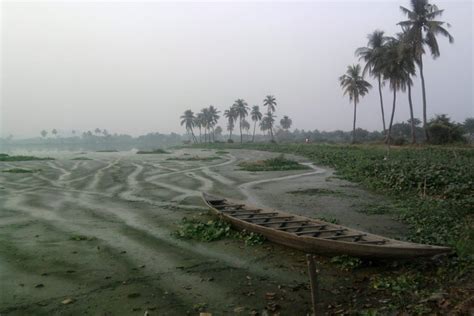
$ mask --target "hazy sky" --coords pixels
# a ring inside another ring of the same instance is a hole
[[[97,2],[45,1],[28,2],[4,1],[1,8],[1,60],[2,90],[0,114],[1,133],[5,136],[11,133],[18,137],[37,136],[41,130],[55,128],[65,133],[72,129],[83,131],[100,127],[109,131],[136,135],[151,132],[184,132],[179,125],[179,115],[188,108],[198,112],[204,106],[213,105],[224,111],[238,98],[244,98],[250,105],[261,105],[266,94],[274,94],[278,102],[277,116],[290,115],[296,128],[325,130],[352,129],[352,107],[339,88],[338,77],[345,72],[347,65],[357,62],[353,50],[367,44],[366,35],[378,27],[391,35],[400,30],[396,23],[403,19],[399,5],[409,6],[409,1],[353,1],[261,2],[128,2],[106,1]],[[425,72],[429,114],[447,113],[459,122],[474,114],[473,93],[473,1],[434,1],[438,6],[446,10],[441,20],[452,23],[450,30],[456,41],[452,46],[444,38],[440,38],[441,57],[434,61],[426,55]],[[381,129],[380,112],[377,90],[373,89],[361,102],[358,108],[358,125],[369,130]],[[408,119],[407,97],[403,94],[399,98],[395,121]],[[421,118],[421,98],[419,78],[415,78],[414,97],[415,115]],[[384,92],[386,113],[391,109],[391,94],[387,87]]]

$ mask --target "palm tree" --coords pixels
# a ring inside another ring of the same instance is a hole
[[[204,120],[203,113],[197,113],[195,118],[194,121],[195,127],[196,125],[199,129],[199,143],[203,142],[202,141],[202,128],[204,125]]]
[[[242,129],[246,131],[247,137],[248,139],[248,132],[250,128],[250,123],[245,119],[243,119],[242,122]]]
[[[353,122],[352,143],[356,142],[355,141],[356,111],[357,103],[359,103],[359,99],[367,94],[369,90],[372,86],[365,80],[361,74],[361,68],[359,64],[355,65],[349,66],[348,65],[346,73],[339,78],[340,84],[344,91],[344,95],[349,94],[349,100],[354,102],[354,117]]]
[[[46,137],[48,133],[46,130],[42,130],[41,133],[40,133],[43,138],[47,138]]]
[[[182,116],[180,117],[181,121],[180,124],[181,126],[185,125],[186,130],[188,133],[190,132],[192,136],[194,142],[196,142],[196,138],[194,134],[193,129],[195,122],[195,117],[193,111],[189,110],[186,110]]]
[[[393,122],[396,105],[396,96],[398,90],[404,91],[412,85],[411,77],[415,72],[415,66],[414,61],[411,57],[411,50],[402,44],[404,43],[399,39],[403,39],[403,35],[399,34],[397,38],[391,38],[386,46],[384,62],[382,66],[384,79],[389,81],[390,88],[393,92],[393,101],[391,117],[387,135],[387,139],[388,145],[390,145],[391,139],[391,133]],[[411,91],[410,89],[409,102],[411,98]]]
[[[243,143],[242,124],[243,121],[248,114],[248,106],[246,102],[242,99],[237,99],[234,104],[233,106],[235,109],[235,111],[239,120],[240,135],[241,143]]]
[[[264,115],[264,116],[260,124],[262,132],[263,131],[269,131],[272,136],[272,142],[274,141],[273,138],[272,130],[274,123],[275,119],[275,115],[272,114],[274,113],[268,112]]]
[[[228,121],[227,129],[229,132],[229,140],[232,140],[232,132],[235,126],[235,124],[234,124],[237,118],[238,117],[234,107],[232,105],[230,108],[224,111],[224,117],[226,117]]]
[[[284,130],[288,130],[291,126],[292,124],[292,120],[286,115],[280,120],[280,124],[281,126]]]
[[[203,108],[200,113],[201,113],[202,117],[202,123],[204,128],[205,144],[208,140],[208,131],[210,130],[211,118],[210,113],[208,108]],[[210,140],[210,136],[209,134],[209,138]]]
[[[221,113],[215,107],[211,105],[208,109],[209,117],[209,124],[212,129],[212,138],[214,142],[215,140],[215,132],[214,128],[218,121],[220,117],[219,113]]]
[[[276,100],[276,98],[272,95],[267,95],[263,102],[265,104],[263,105],[267,107],[267,112],[270,113],[271,113],[275,112],[277,103]],[[272,124],[269,127],[271,138],[272,143],[274,141],[273,130],[273,124],[274,120],[273,119],[268,122],[270,124]],[[274,117],[272,114],[272,118]]]
[[[252,121],[254,121],[254,127],[252,139],[252,142],[254,142],[255,133],[256,125],[258,121],[262,120],[262,114],[258,105],[254,105],[252,108],[251,113],[250,112]]]
[[[361,47],[356,50],[356,55],[359,56],[359,60],[364,60],[366,64],[363,70],[363,77],[368,72],[373,77],[377,79],[378,83],[379,96],[380,100],[381,112],[383,127],[384,134],[386,133],[386,129],[382,91],[383,82],[382,81],[382,73],[380,65],[383,61],[383,50],[386,43],[387,39],[384,35],[384,31],[376,30],[374,32],[368,35],[368,42],[367,47]]]
[[[101,134],[101,130],[98,128],[97,127],[94,131],[94,133],[98,135]]]
[[[56,136],[58,135],[58,131],[54,128],[55,129],[52,129],[51,133]]]
[[[424,47],[427,46],[434,58],[439,57],[440,53],[436,36],[441,35],[447,37],[450,43],[454,43],[454,39],[444,26],[448,27],[451,25],[434,19],[442,16],[444,10],[440,10],[436,5],[430,4],[428,0],[411,0],[411,10],[400,5],[401,10],[409,19],[398,23],[407,33],[407,38],[414,46],[414,50],[415,60],[419,69],[422,87],[423,113],[423,125],[426,139],[429,143],[429,138],[427,116],[427,107],[425,83],[423,69],[423,55],[425,51]]]

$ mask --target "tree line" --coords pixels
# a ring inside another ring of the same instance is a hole
[[[227,109],[223,112],[223,116],[226,120],[227,124],[226,128],[229,133],[227,142],[233,142],[232,134],[237,124],[240,136],[240,142],[243,143],[243,139],[244,131],[248,131],[252,128],[251,124],[246,120],[249,115],[253,123],[253,129],[251,142],[255,141],[257,123],[262,132],[268,134],[271,142],[274,142],[275,123],[276,117],[275,113],[277,104],[276,99],[273,95],[267,95],[263,101],[263,106],[267,109],[262,113],[259,105],[255,105],[250,108],[245,100],[239,98]],[[222,128],[216,125],[220,117],[218,109],[211,105],[211,106],[204,108],[199,112],[195,114],[191,109],[186,110],[180,118],[180,124],[185,127],[186,131],[195,143],[216,141],[216,134],[222,134]],[[291,127],[292,121],[286,114],[280,121],[281,127],[287,130]],[[200,132],[197,137],[194,131],[195,127]]]

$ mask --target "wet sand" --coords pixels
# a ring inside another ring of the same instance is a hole
[[[48,153],[55,161],[0,162],[0,170],[16,167],[42,170],[32,174],[18,174],[0,173],[0,315],[7,315],[134,315],[143,315],[146,310],[151,315],[170,315],[197,314],[199,309],[211,312],[215,315],[232,314],[248,315],[252,310],[258,312],[275,307],[284,315],[304,315],[310,310],[304,254],[268,242],[259,246],[247,247],[239,240],[225,240],[209,243],[203,243],[176,239],[172,234],[183,217],[201,217],[207,220],[206,210],[199,196],[201,191],[252,201],[264,206],[273,207],[311,217],[333,218],[348,226],[394,237],[403,237],[405,226],[385,215],[366,215],[357,211],[369,203],[385,204],[386,200],[351,183],[335,178],[333,170],[314,166],[309,170],[277,172],[250,172],[239,170],[237,164],[243,160],[265,159],[278,154],[255,151],[232,150],[215,161],[186,161],[166,160],[171,157],[215,156],[214,151],[195,149],[179,149],[168,154],[138,155],[131,152],[105,153]],[[343,292],[337,299],[323,288],[333,288],[346,281],[349,276],[322,263],[328,272],[321,276],[321,299],[342,302],[352,299]],[[332,195],[293,194],[288,192],[314,188],[338,191]],[[275,293],[275,299],[268,301],[265,293]],[[70,160],[84,155],[92,160]],[[292,157],[305,163],[304,158]]]

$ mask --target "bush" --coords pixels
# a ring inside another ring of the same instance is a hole
[[[444,144],[454,143],[459,142],[465,142],[463,135],[464,132],[462,126],[458,124],[451,121],[451,119],[444,114],[438,115],[429,122],[428,131],[430,138],[430,142],[437,145]]]

